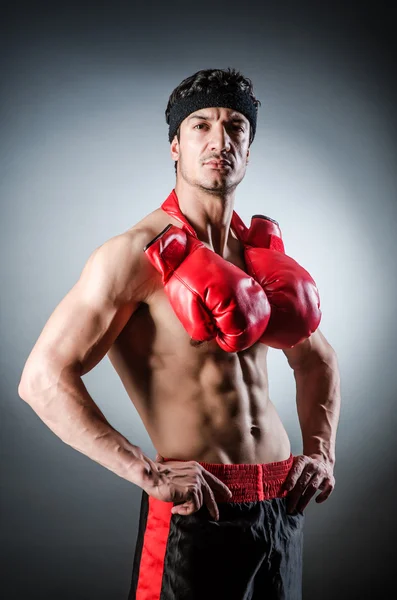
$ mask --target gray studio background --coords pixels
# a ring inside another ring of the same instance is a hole
[[[31,598],[58,600],[124,600],[129,589],[141,490],[62,443],[18,396],[17,389],[24,363],[51,312],[77,280],[91,252],[109,238],[124,231],[161,204],[176,183],[164,114],[170,92],[186,77],[201,69],[234,67],[253,80],[255,96],[261,101],[256,135],[246,176],[237,189],[235,209],[248,225],[252,214],[264,213],[280,222],[287,252],[308,269],[319,286],[323,316],[320,327],[338,354],[342,385],[342,411],[338,432],[334,492],[324,504],[307,506],[304,564],[304,599],[381,598],[395,574],[392,559],[394,553],[396,473],[395,259],[396,250],[395,91],[389,47],[389,15],[381,5],[376,14],[361,8],[308,4],[257,5],[244,1],[244,6],[203,2],[192,9],[179,1],[169,5],[139,4],[86,5],[83,9],[37,5],[21,13],[8,12],[0,44],[2,65],[0,197],[1,201],[1,532],[2,596],[5,600]],[[82,379],[112,426],[154,459],[155,451],[135,409],[107,358]],[[290,435],[293,454],[301,453],[301,439],[295,407],[295,381],[282,351],[269,350],[270,395]]]

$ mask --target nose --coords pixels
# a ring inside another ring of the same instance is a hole
[[[216,151],[220,153],[225,150],[228,151],[230,150],[230,138],[225,128],[222,123],[215,123],[211,130],[211,140],[209,145],[212,151]]]

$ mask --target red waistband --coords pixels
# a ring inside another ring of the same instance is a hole
[[[269,499],[276,497],[282,497],[286,495],[287,491],[281,491],[281,488],[293,463],[293,455],[291,453],[288,459],[274,462],[254,464],[245,463],[241,464],[232,464],[212,463],[197,461],[201,466],[227,485],[233,494],[231,500],[224,500],[227,502],[248,502]],[[177,460],[183,462],[188,462],[180,459],[164,458],[164,461]]]

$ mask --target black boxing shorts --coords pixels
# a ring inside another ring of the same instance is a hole
[[[286,510],[286,493],[281,487],[293,463],[292,453],[288,459],[276,462],[257,464],[225,464],[198,462],[228,486],[233,495],[231,499],[217,503],[219,511],[219,521],[213,520],[206,505],[191,515],[179,515],[170,513],[174,502],[164,502],[142,493],[139,525],[133,564],[132,579],[128,600],[302,600],[303,525],[305,516],[300,511],[289,515]]]

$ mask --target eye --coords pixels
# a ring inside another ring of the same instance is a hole
[[[244,127],[243,127],[239,125],[234,125],[234,129],[243,132],[245,131]],[[194,125],[194,129],[198,127],[204,126],[208,126],[204,123],[200,123],[195,126]]]

